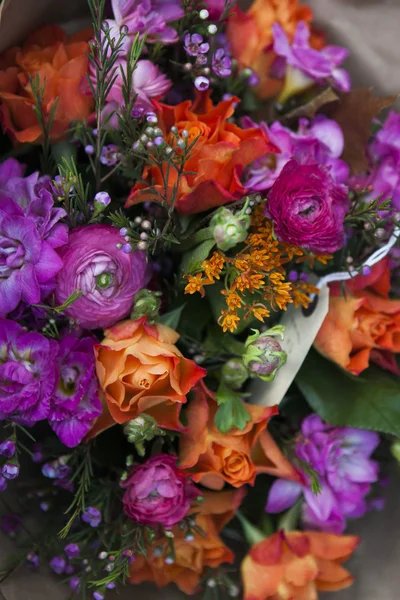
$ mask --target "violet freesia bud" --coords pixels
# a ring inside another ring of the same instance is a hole
[[[264,381],[273,381],[277,371],[286,363],[287,355],[282,349],[280,344],[271,336],[279,336],[283,339],[284,326],[278,325],[263,333],[253,330],[255,333],[249,337],[245,343],[245,353],[243,356],[243,361],[253,375],[258,377]]]
[[[59,575],[64,574],[67,563],[65,557],[55,556],[50,560],[49,565],[52,570],[57,574]]]
[[[79,290],[82,294],[66,311],[67,315],[78,320],[83,328],[90,329],[110,326],[127,315],[132,306],[135,294],[145,285],[147,266],[145,252],[136,251],[126,254],[120,250],[121,238],[118,230],[112,226],[99,224],[73,229],[68,244],[59,249],[64,265],[56,280],[56,301],[62,305],[74,291]]]
[[[87,507],[82,514],[81,519],[92,527],[98,527],[98,526],[101,522],[102,518],[101,513],[97,508],[93,507]]]
[[[12,440],[6,440],[0,444],[0,455],[4,456],[7,458],[11,458],[15,455],[16,446],[15,442]]]
[[[275,234],[279,240],[294,245],[299,246],[317,254],[333,253],[342,247],[344,243],[344,219],[349,206],[349,200],[346,187],[336,183],[327,169],[317,164],[301,165],[295,160],[291,160],[285,166],[269,192],[265,210],[267,216],[272,219]]]
[[[69,587],[75,592],[79,592],[80,588],[80,578],[78,577],[72,577],[69,581]]]
[[[76,558],[79,554],[80,550],[79,546],[75,543],[71,543],[64,547],[64,551],[68,558],[68,559],[72,559]]]
[[[177,457],[165,454],[160,454],[154,456],[143,464],[134,468],[127,479],[121,484],[126,490],[123,498],[124,510],[128,517],[134,521],[143,525],[155,526],[160,524],[165,527],[172,527],[186,516],[192,502],[199,495],[199,491],[188,477],[176,467]]]
[[[95,195],[94,199],[95,205],[96,207],[96,203],[106,207],[110,204],[111,200],[110,195],[106,192],[99,192]]]
[[[203,76],[197,76],[194,82],[195,87],[200,91],[203,91],[209,88],[210,83],[209,79]]]
[[[0,492],[5,491],[7,488],[7,481],[0,473]]]
[[[8,480],[11,480],[17,478],[19,474],[19,466],[15,464],[7,463],[5,463],[2,467],[1,472],[4,478]]]

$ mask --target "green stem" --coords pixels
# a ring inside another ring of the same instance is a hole
[[[250,523],[247,518],[245,518],[241,512],[237,510],[236,515],[242,526],[245,537],[249,544],[253,545],[266,539],[267,536],[259,529],[255,526]]]

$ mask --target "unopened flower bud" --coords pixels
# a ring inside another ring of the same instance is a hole
[[[225,363],[222,368],[222,378],[225,384],[229,387],[236,389],[240,388],[243,383],[248,379],[249,375],[248,370],[241,360],[237,358],[232,358]]]
[[[199,18],[203,20],[206,20],[209,16],[209,11],[206,9],[201,9],[199,12]]]
[[[283,339],[284,326],[278,325],[262,333],[254,329],[254,335],[249,336],[245,344],[245,353],[243,357],[243,362],[248,368],[253,377],[258,377],[264,381],[273,381],[277,371],[286,363],[287,355],[282,349],[281,344],[271,336],[279,336]]]
[[[164,431],[159,428],[156,420],[151,416],[144,413],[141,416],[131,420],[125,424],[123,430],[129,442],[133,444],[140,456],[145,456],[145,448],[144,443],[151,440],[156,436],[164,435]]]
[[[210,227],[213,233],[214,238],[218,248],[224,251],[226,251],[232,248],[246,239],[248,230],[250,223],[250,217],[241,211],[235,214],[225,207],[220,207],[210,221]]]
[[[150,322],[154,320],[158,314],[161,303],[160,296],[160,292],[156,292],[146,289],[142,289],[135,295],[134,302],[134,308],[131,314],[131,319],[137,319],[141,317],[146,316]]]

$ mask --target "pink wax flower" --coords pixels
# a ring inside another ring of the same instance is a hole
[[[177,457],[165,454],[159,454],[149,459],[145,463],[134,468],[128,478],[122,485],[126,489],[123,499],[125,513],[134,521],[144,525],[154,526],[161,525],[165,527],[171,527],[177,523],[185,517],[194,499],[199,495],[199,491],[187,476],[176,467]]]
[[[349,200],[347,194],[347,188],[343,185],[335,183],[327,168],[316,164],[306,165],[301,165],[295,160],[291,160],[284,168],[272,187],[268,196],[266,207],[266,215],[272,219],[276,236],[280,241],[299,246],[317,254],[323,254],[335,252],[344,245],[344,218],[349,206]]]
[[[127,315],[132,307],[135,294],[145,285],[147,269],[145,252],[136,251],[125,254],[121,248],[121,237],[118,229],[107,225],[99,224],[76,228],[71,232],[68,244],[58,249],[64,265],[57,277],[55,294],[58,303],[63,304],[72,293],[78,289],[83,294],[72,303],[66,312],[67,315],[79,321],[82,328],[91,329],[110,326]]]

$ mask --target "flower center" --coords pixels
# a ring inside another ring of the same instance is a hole
[[[97,276],[96,277],[96,287],[100,288],[101,289],[105,289],[109,288],[112,284],[113,280],[113,277],[111,273],[107,272],[104,272]]]
[[[147,378],[142,378],[139,382],[139,386],[145,389],[149,389],[150,387],[150,383]]]
[[[73,395],[75,391],[76,386],[76,382],[78,378],[79,374],[78,370],[75,368],[66,366],[61,369],[61,375],[59,384],[59,388],[67,395]]]

